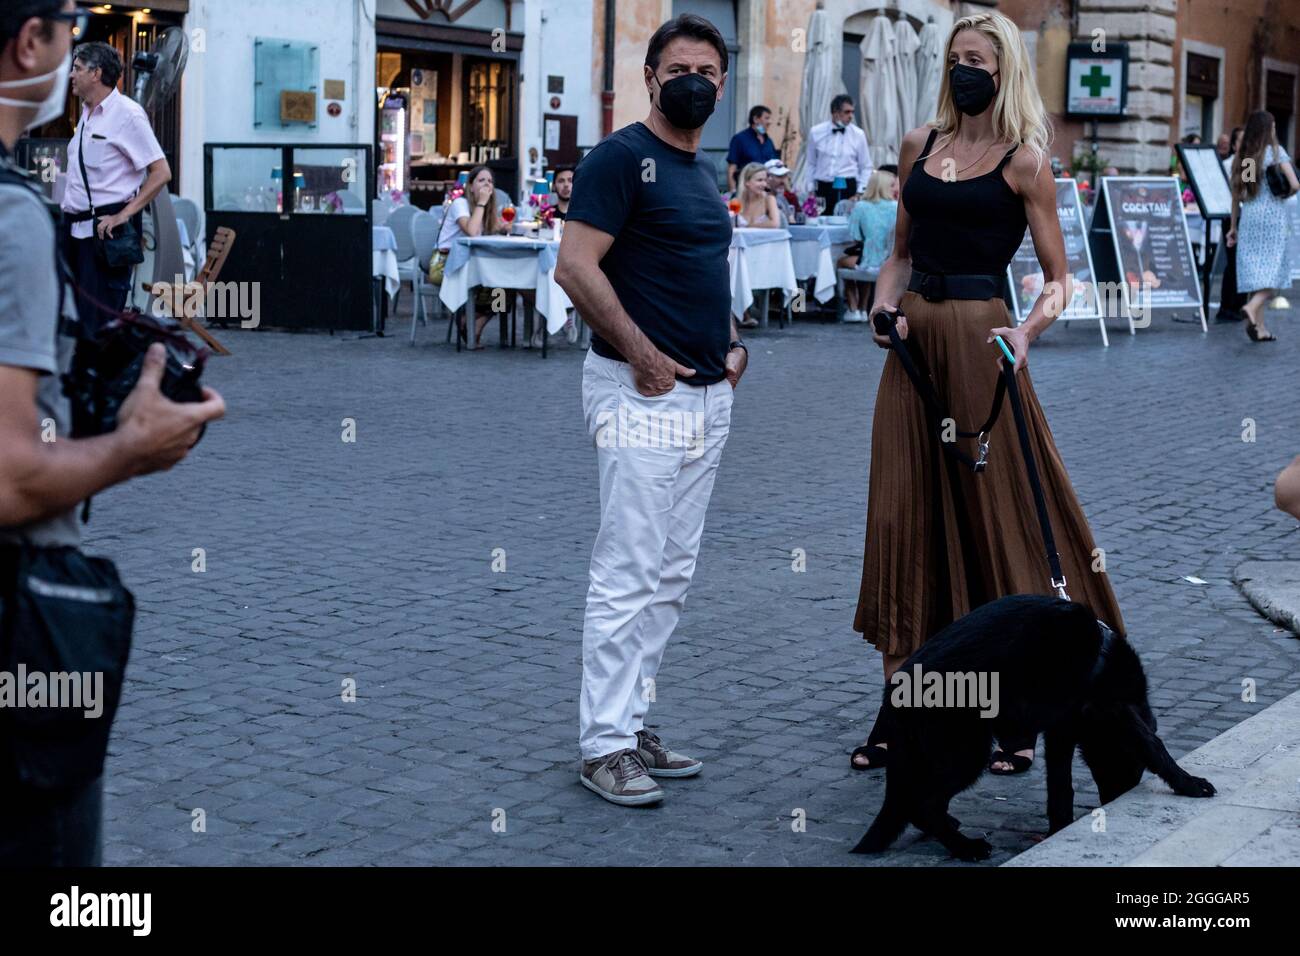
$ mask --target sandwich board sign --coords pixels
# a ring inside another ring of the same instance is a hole
[[[1138,324],[1149,326],[1151,310],[1157,309],[1174,314],[1196,312],[1203,330],[1208,331],[1202,301],[1201,288],[1177,178],[1170,176],[1104,176],[1089,235],[1090,245],[1099,281],[1113,282],[1118,286],[1122,305],[1133,335]]]
[[[1202,216],[1207,220],[1230,218],[1232,209],[1232,196],[1227,176],[1214,145],[1193,145],[1177,144],[1176,150],[1192,189]]]
[[[1058,320],[1092,320],[1098,322],[1104,346],[1109,344],[1095,278],[1085,221],[1076,181],[1069,177],[1056,179],[1056,208],[1064,240],[1068,270],[1073,279],[1073,295]],[[1027,228],[1022,242],[1008,266],[1008,279],[1015,321],[1018,325],[1025,320],[1043,289],[1044,275],[1035,250],[1030,232]]]

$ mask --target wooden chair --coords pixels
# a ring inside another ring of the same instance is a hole
[[[183,329],[194,332],[219,355],[231,355],[230,351],[215,338],[205,326],[186,313],[183,304],[186,288],[177,288],[171,283],[146,283],[142,283],[144,290],[166,301],[169,314],[177,320]],[[205,288],[218,280],[236,236],[236,232],[228,227],[220,227],[216,231],[212,240],[208,245],[207,255],[202,268],[193,281]]]

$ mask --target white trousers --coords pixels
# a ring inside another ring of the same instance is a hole
[[[648,704],[655,699],[655,683],[663,653],[679,619],[695,568],[706,512],[730,422],[734,390],[726,380],[712,386],[690,386],[679,381],[668,394],[648,398],[637,391],[630,366],[589,352],[584,363],[582,393],[587,430],[596,447],[600,481],[601,523],[592,554],[583,636],[583,678],[579,711],[579,744],[582,757],[589,760],[636,745],[635,733],[643,728]]]

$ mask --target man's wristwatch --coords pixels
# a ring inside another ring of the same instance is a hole
[[[737,348],[743,349],[748,356],[748,350],[746,345],[743,340],[738,339],[729,342],[728,352]]]

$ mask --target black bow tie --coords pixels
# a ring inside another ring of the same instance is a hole
[[[842,134],[846,132],[846,127],[833,127],[832,132],[836,134]]]

